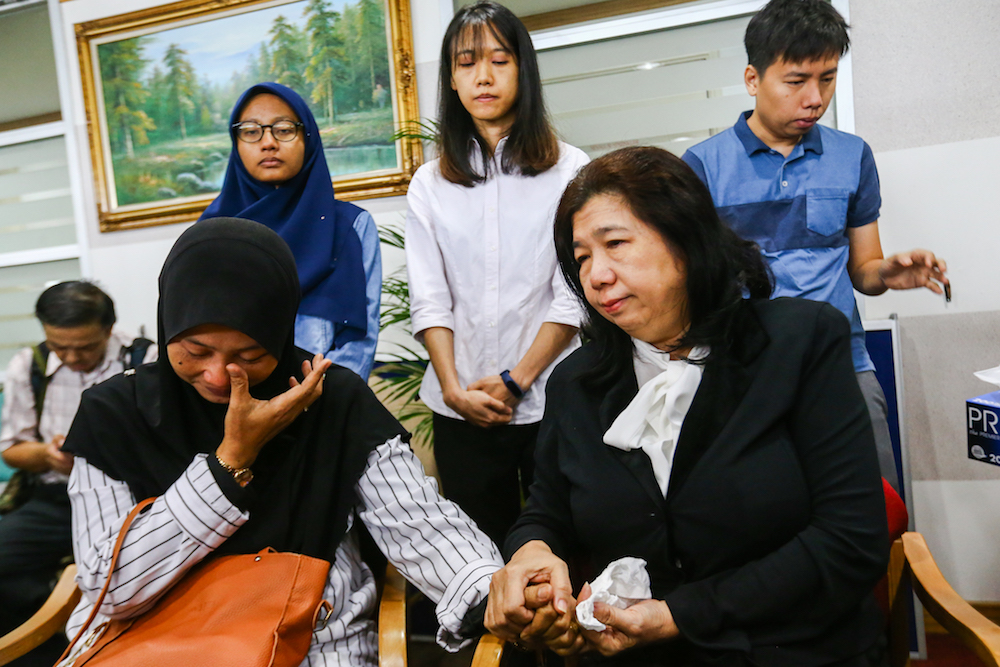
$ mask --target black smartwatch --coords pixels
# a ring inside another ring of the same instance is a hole
[[[519,400],[523,399],[525,392],[511,376],[509,370],[504,370],[499,375],[507,388],[514,397]]]

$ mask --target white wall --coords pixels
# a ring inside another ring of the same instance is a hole
[[[1000,292],[997,288],[1000,243],[1000,136],[988,138],[894,150],[876,153],[883,200],[880,231],[884,252],[889,253],[917,247],[929,248],[946,260],[952,287],[952,302],[946,306],[943,298],[924,290],[893,292],[866,300],[866,315],[874,320],[895,313],[905,316],[939,315],[999,310]],[[1000,363],[999,347],[995,362]]]
[[[68,63],[68,107],[67,120],[71,123],[70,132],[78,150],[74,166],[81,176],[82,204],[78,209],[84,218],[85,246],[89,247],[87,267],[89,276],[98,280],[115,299],[121,328],[134,334],[142,324],[150,337],[156,334],[157,279],[160,268],[175,239],[189,225],[171,225],[106,233],[99,232],[94,194],[74,26],[74,24],[163,4],[158,0],[71,0],[59,4],[62,20],[63,42]],[[422,117],[433,117],[435,113],[437,62],[441,38],[452,12],[450,0],[410,0],[414,29],[414,58],[416,63],[419,103]],[[355,202],[370,211],[378,225],[396,224],[402,225],[406,210],[405,197],[390,197]],[[383,248],[383,274],[388,275],[403,264],[402,253],[390,248]],[[380,340],[379,353],[393,350],[393,339],[411,346],[413,341],[397,333],[391,333]]]
[[[55,64],[47,12],[45,5],[35,5],[22,9],[6,9],[0,21],[0,62],[4,65],[3,80],[4,88],[3,101],[0,105],[0,123],[56,112],[60,109],[55,70]]]

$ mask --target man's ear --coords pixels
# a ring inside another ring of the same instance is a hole
[[[748,94],[754,98],[756,95],[758,86],[760,82],[761,76],[753,65],[748,64],[744,73],[744,81]]]

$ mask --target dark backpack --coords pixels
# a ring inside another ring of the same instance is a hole
[[[29,380],[35,403],[36,424],[40,425],[45,396],[50,379],[45,373],[49,351],[44,341],[32,348],[33,355],[29,373]],[[37,481],[37,475],[18,469],[12,476],[0,497],[0,515],[6,514],[20,507],[31,497],[33,489]],[[153,341],[141,336],[133,340],[130,346],[121,348],[118,359],[123,363],[124,370],[133,369],[141,365],[146,354]]]

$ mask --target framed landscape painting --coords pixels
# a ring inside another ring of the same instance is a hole
[[[337,197],[346,200],[403,194],[422,157],[419,139],[394,137],[397,130],[419,119],[414,72],[409,0],[188,0],[75,25],[101,231],[194,220],[220,190],[231,148],[229,117],[241,92],[257,82],[276,81],[296,90],[309,104],[316,117]]]

